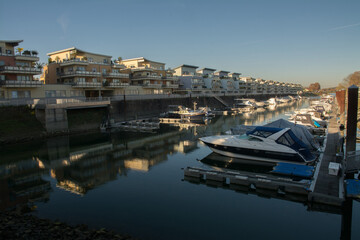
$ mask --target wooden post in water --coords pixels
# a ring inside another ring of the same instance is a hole
[[[348,88],[348,101],[347,118],[347,122],[346,143],[346,153],[357,150],[356,149],[356,139],[357,121],[358,101],[358,87],[354,85],[353,85]]]

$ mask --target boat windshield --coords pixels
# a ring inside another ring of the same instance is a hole
[[[238,138],[240,139],[244,139],[250,141],[261,141],[259,142],[263,141],[263,140],[253,136],[249,136],[245,134],[241,135],[239,135]]]
[[[282,128],[264,127],[256,127],[255,129],[246,133],[248,135],[258,136],[264,138],[266,138],[279,131],[283,129]]]

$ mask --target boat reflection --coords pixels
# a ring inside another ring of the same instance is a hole
[[[265,164],[249,161],[244,159],[240,161],[237,158],[237,163],[233,163],[232,158],[224,156],[215,153],[211,153],[199,161],[205,164],[204,169],[192,168],[195,174],[188,174],[189,169],[186,169],[184,175],[184,180],[194,184],[204,184],[208,186],[233,190],[245,194],[253,194],[265,198],[273,198],[300,203],[307,207],[308,210],[337,214],[345,214],[342,208],[337,206],[318,204],[314,204],[313,202],[309,202],[306,191],[297,191],[302,189],[301,188],[297,189],[284,188],[280,185],[277,185],[276,180],[283,181],[285,185],[291,182],[293,183],[304,184],[305,188],[312,182],[305,179],[295,178],[288,176],[278,176],[272,173],[273,165],[271,164]],[[235,181],[227,178],[230,174],[235,176]],[[200,171],[197,176],[196,172],[199,169]],[[253,182],[251,179],[258,179]],[[275,180],[273,184],[269,183]],[[205,176],[202,174],[208,174]]]

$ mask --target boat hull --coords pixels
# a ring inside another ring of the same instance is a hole
[[[244,159],[256,161],[269,162],[273,163],[282,162],[289,162],[293,163],[295,162],[301,164],[307,164],[304,160],[299,154],[295,153],[290,153],[278,152],[265,150],[247,149],[249,148],[233,147],[229,146],[217,145],[206,142],[204,142],[212,151],[221,155],[234,158]]]

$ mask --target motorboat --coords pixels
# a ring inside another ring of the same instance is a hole
[[[188,108],[181,105],[171,105],[169,106],[169,110],[165,115],[165,117],[170,118],[183,119],[181,120],[188,121],[204,121],[204,120],[206,116],[207,112],[202,109],[195,109],[193,110]]]
[[[316,157],[302,141],[296,137],[290,128],[281,128],[258,126],[242,135],[219,135],[200,138],[203,143],[209,147],[212,151],[222,155],[235,158],[274,163],[279,162],[294,162],[302,164],[307,164],[316,160]]]
[[[255,102],[255,100],[253,99],[238,98],[233,100],[235,101],[234,107],[237,108],[254,108],[256,107]]]
[[[271,98],[266,101],[268,105],[273,106],[275,106],[279,103],[276,98]]]

